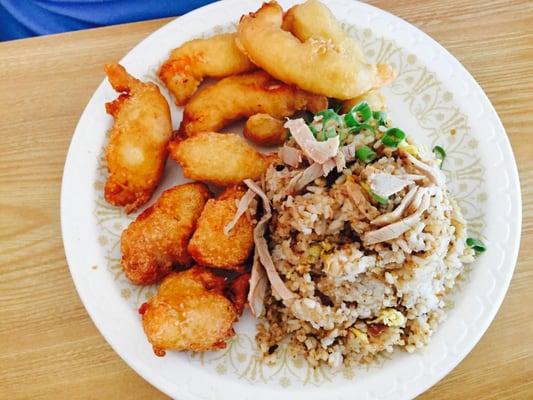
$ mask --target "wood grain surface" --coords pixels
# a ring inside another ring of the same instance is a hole
[[[115,398],[162,399],[166,397],[137,375],[114,353],[94,326],[79,299],[72,282],[63,251],[59,219],[59,193],[63,166],[70,140],[78,119],[92,93],[103,78],[102,64],[120,58],[138,42],[169,20],[165,19],[17,41],[0,43],[0,385],[0,399],[104,399]],[[494,322],[476,347],[457,368],[420,398],[425,399],[533,399],[533,255],[533,60],[533,5],[532,1],[375,0],[371,3],[400,17],[419,27],[443,45],[464,64],[485,90],[500,115],[512,143],[520,173],[523,198],[523,232],[519,262],[506,298]]]

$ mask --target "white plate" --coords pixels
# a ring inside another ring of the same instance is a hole
[[[169,352],[165,358],[155,357],[144,335],[136,308],[154,289],[131,286],[120,272],[118,242],[122,230],[132,218],[105,203],[102,197],[102,186],[105,179],[105,165],[102,161],[102,151],[112,120],[104,111],[104,104],[117,96],[105,80],[98,88],[85,109],[74,134],[65,165],[61,198],[61,216],[64,245],[71,273],[82,301],[99,330],[114,349],[131,367],[160,390],[177,399],[322,399],[373,398],[390,399],[411,398],[433,385],[459,363],[480,339],[497,312],[512,276],[520,240],[521,202],[518,177],[514,158],[504,129],[487,97],[471,76],[452,55],[425,34],[401,19],[368,5],[348,0],[325,1],[351,33],[358,37],[369,59],[390,62],[400,74],[393,85],[384,91],[394,122],[422,144],[444,146],[448,153],[444,168],[452,191],[458,199],[473,235],[481,237],[488,245],[488,250],[474,264],[468,278],[454,298],[455,305],[425,351],[414,354],[398,353],[380,366],[334,373],[326,369],[314,371],[302,362],[294,362],[286,358],[273,367],[265,366],[253,356],[254,320],[247,314],[237,325],[238,336],[226,350],[200,355]],[[121,62],[133,74],[143,79],[155,79],[154,71],[172,48],[189,39],[231,29],[241,14],[255,10],[261,5],[259,0],[231,0],[212,4],[170,22],[137,45]],[[161,190],[184,180],[177,166],[169,160]],[[173,107],[174,127],[179,125],[180,111]],[[295,2],[281,1],[285,9]]]

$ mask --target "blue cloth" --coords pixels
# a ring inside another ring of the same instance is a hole
[[[22,38],[32,36],[56,33],[143,20],[182,15],[192,10],[214,1],[215,0],[0,0],[0,41]]]

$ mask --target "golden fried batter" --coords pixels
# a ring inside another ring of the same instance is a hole
[[[277,156],[273,155],[264,155],[253,148],[242,138],[235,134],[223,134],[212,132],[205,132],[186,139],[174,139],[169,146],[171,157],[182,166],[184,175],[190,179],[210,182],[222,186],[227,186],[241,183],[245,179],[249,178],[255,180],[259,178]]]
[[[328,40],[311,38],[302,41],[291,33],[282,29],[283,10],[277,2],[264,3],[257,12],[242,16],[238,27],[236,44],[249,58],[252,62],[262,68],[274,77],[289,84],[294,84],[307,91],[343,100],[356,97],[372,89],[382,86],[384,82],[389,80],[392,70],[388,65],[369,65],[359,51],[354,50],[352,40],[347,38],[335,44]],[[331,17],[329,21],[337,23],[327,8],[318,2],[311,5],[315,10],[325,9]]]
[[[188,245],[188,251],[197,263],[207,266],[225,269],[237,269],[249,256],[253,247],[253,224],[250,217],[247,213],[243,214],[227,236],[224,232],[224,228],[235,216],[237,209],[237,203],[246,191],[242,186],[235,186],[227,189],[216,199],[212,199],[207,202],[198,221],[197,227]]]
[[[187,250],[188,242],[196,227],[196,223],[206,202],[211,196],[207,187],[201,183],[189,183],[166,190],[156,202],[136,218],[122,234],[121,239],[122,260],[121,265],[127,277],[135,284],[147,284],[155,282],[171,272],[174,264],[185,266],[191,264],[192,260]]]
[[[166,350],[178,350],[205,351],[224,348],[226,340],[232,337],[235,333],[232,327],[233,322],[237,320],[237,312],[229,299],[224,296],[223,291],[225,282],[224,278],[215,275],[201,267],[196,266],[188,270],[177,273],[173,273],[166,277],[159,288],[158,293],[140,308],[144,330],[148,340],[152,345],[156,355],[163,356]]]
[[[243,132],[244,137],[256,144],[263,146],[280,146],[288,139],[288,131],[284,126],[285,120],[272,117],[268,114],[260,113],[262,114],[256,114],[252,116],[246,121]]]
[[[111,84],[115,90],[122,93],[115,101],[106,104],[106,110],[114,119],[114,123],[110,133],[109,142],[105,151],[109,176],[105,186],[105,197],[108,202],[117,206],[123,206],[127,212],[131,212],[147,202],[161,179],[167,155],[167,146],[172,134],[171,116],[168,104],[156,85],[151,83],[144,83],[130,76],[120,64],[106,64],[105,70]]]
[[[190,97],[194,94],[202,80],[206,77],[220,78],[250,71],[256,68],[249,60],[237,47],[235,43],[235,33],[217,35],[204,39],[197,39],[189,41],[172,51],[168,60],[164,62],[159,71],[159,77],[173,95],[177,106],[184,105]]]
[[[296,111],[307,109],[314,112],[320,111],[327,107],[327,99],[323,96],[312,94],[291,85],[285,84],[273,78],[262,70],[252,73],[228,77],[221,80],[214,85],[206,88],[195,94],[185,106],[183,119],[180,126],[180,133],[190,136],[200,132],[217,131],[233,121],[260,113],[266,113],[276,118],[283,118],[293,115]]]

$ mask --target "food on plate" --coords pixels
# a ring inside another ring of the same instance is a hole
[[[230,231],[224,229],[233,219],[237,211],[237,205],[246,191],[242,186],[234,186],[226,189],[218,198],[208,200],[198,220],[197,227],[188,245],[188,251],[197,263],[206,266],[227,269],[238,269],[248,258],[254,245],[252,233],[254,226],[250,215],[245,213],[234,223]]]
[[[315,40],[325,41],[332,44],[347,47],[361,60],[366,62],[366,58],[358,42],[353,38],[348,35],[339,22],[325,5],[316,0],[309,0],[304,3],[293,6],[285,14],[283,20],[282,28],[294,34],[300,41]],[[367,101],[373,110],[377,110],[384,111],[384,98],[378,90],[373,90],[343,102],[343,112],[347,112],[354,106],[363,101]],[[394,72],[387,66],[377,66],[382,69],[383,85],[391,82],[394,78]]]
[[[282,342],[287,343],[290,354],[303,356],[314,366],[325,364],[333,366],[369,363],[396,348],[411,352],[425,345],[445,315],[447,297],[465,271],[465,264],[473,261],[474,249],[467,246],[466,222],[457,204],[447,189],[439,161],[432,152],[416,145],[400,129],[390,126],[391,122],[365,102],[355,105],[348,113],[339,115],[331,109],[320,113],[308,124],[302,119],[287,121],[291,137],[280,152],[280,160],[270,166],[262,179],[263,195],[268,199],[270,219],[267,239],[270,261],[261,263],[265,269],[275,267],[276,281],[268,274],[272,287],[255,285],[266,277],[259,267],[252,269],[250,305],[259,317],[257,341],[263,355],[273,361],[277,358],[275,350]]]
[[[212,131],[217,131],[233,121],[260,113],[266,113],[277,118],[281,118],[293,115],[296,111],[303,110],[319,111],[327,107],[327,99],[323,96],[309,93],[294,86],[288,85],[273,78],[262,70],[251,73],[224,78],[215,84],[196,93],[186,105],[184,109],[183,119],[180,126],[180,133],[186,136],[191,136],[199,132]]]
[[[237,47],[235,43],[235,33],[229,33],[216,35],[203,39],[190,40],[172,51],[169,58],[160,66],[159,77],[172,94],[178,107],[184,105],[187,101],[196,91],[198,87],[205,77],[219,78],[248,72],[256,68],[249,60]]]
[[[120,96],[115,100],[106,104],[106,110],[114,119],[105,153],[109,175],[104,190],[105,199],[111,204],[124,207],[127,212],[132,212],[148,201],[159,182],[161,178],[167,156],[167,146],[172,134],[172,127],[169,107],[166,101],[155,84],[142,82],[129,75],[121,65],[115,63],[105,65],[105,71],[110,83],[116,91],[121,92]]]
[[[185,139],[178,138],[171,142],[169,146],[171,157],[182,166],[184,175],[188,178],[213,183],[217,185],[224,186],[239,184],[245,179],[258,179],[268,166],[276,157],[276,155],[264,155],[253,148],[242,138],[235,134],[221,134],[213,132],[205,132]]]
[[[166,350],[178,350],[207,351],[226,347],[225,342],[235,334],[232,325],[237,320],[238,314],[233,304],[224,294],[226,280],[202,267],[195,266],[189,270],[171,274],[166,277],[161,284],[156,295],[139,308],[145,333],[154,350],[155,355],[164,356]]]
[[[266,3],[257,11],[241,17],[237,32],[237,45],[250,59],[255,64],[262,68],[275,78],[287,83],[294,84],[307,91],[343,100],[354,98],[373,89],[381,87],[393,78],[393,70],[386,64],[372,65],[367,63],[358,47],[354,47],[354,41],[347,37],[337,43],[326,40],[311,38],[301,41],[291,33],[282,29],[283,11],[277,2]]]
[[[276,118],[264,113],[260,113],[251,116],[246,122],[243,131],[244,137],[256,144],[263,146],[278,146],[283,144],[288,138],[288,130],[284,127],[285,119]]]
[[[187,266],[192,263],[192,259],[187,250],[188,243],[196,227],[197,221],[200,216],[205,204],[212,195],[204,183],[189,183],[174,187],[165,191],[157,201],[138,216],[123,232],[121,238],[121,247],[122,255],[121,266],[126,276],[135,284],[148,284],[156,282],[171,272],[174,265]]]

